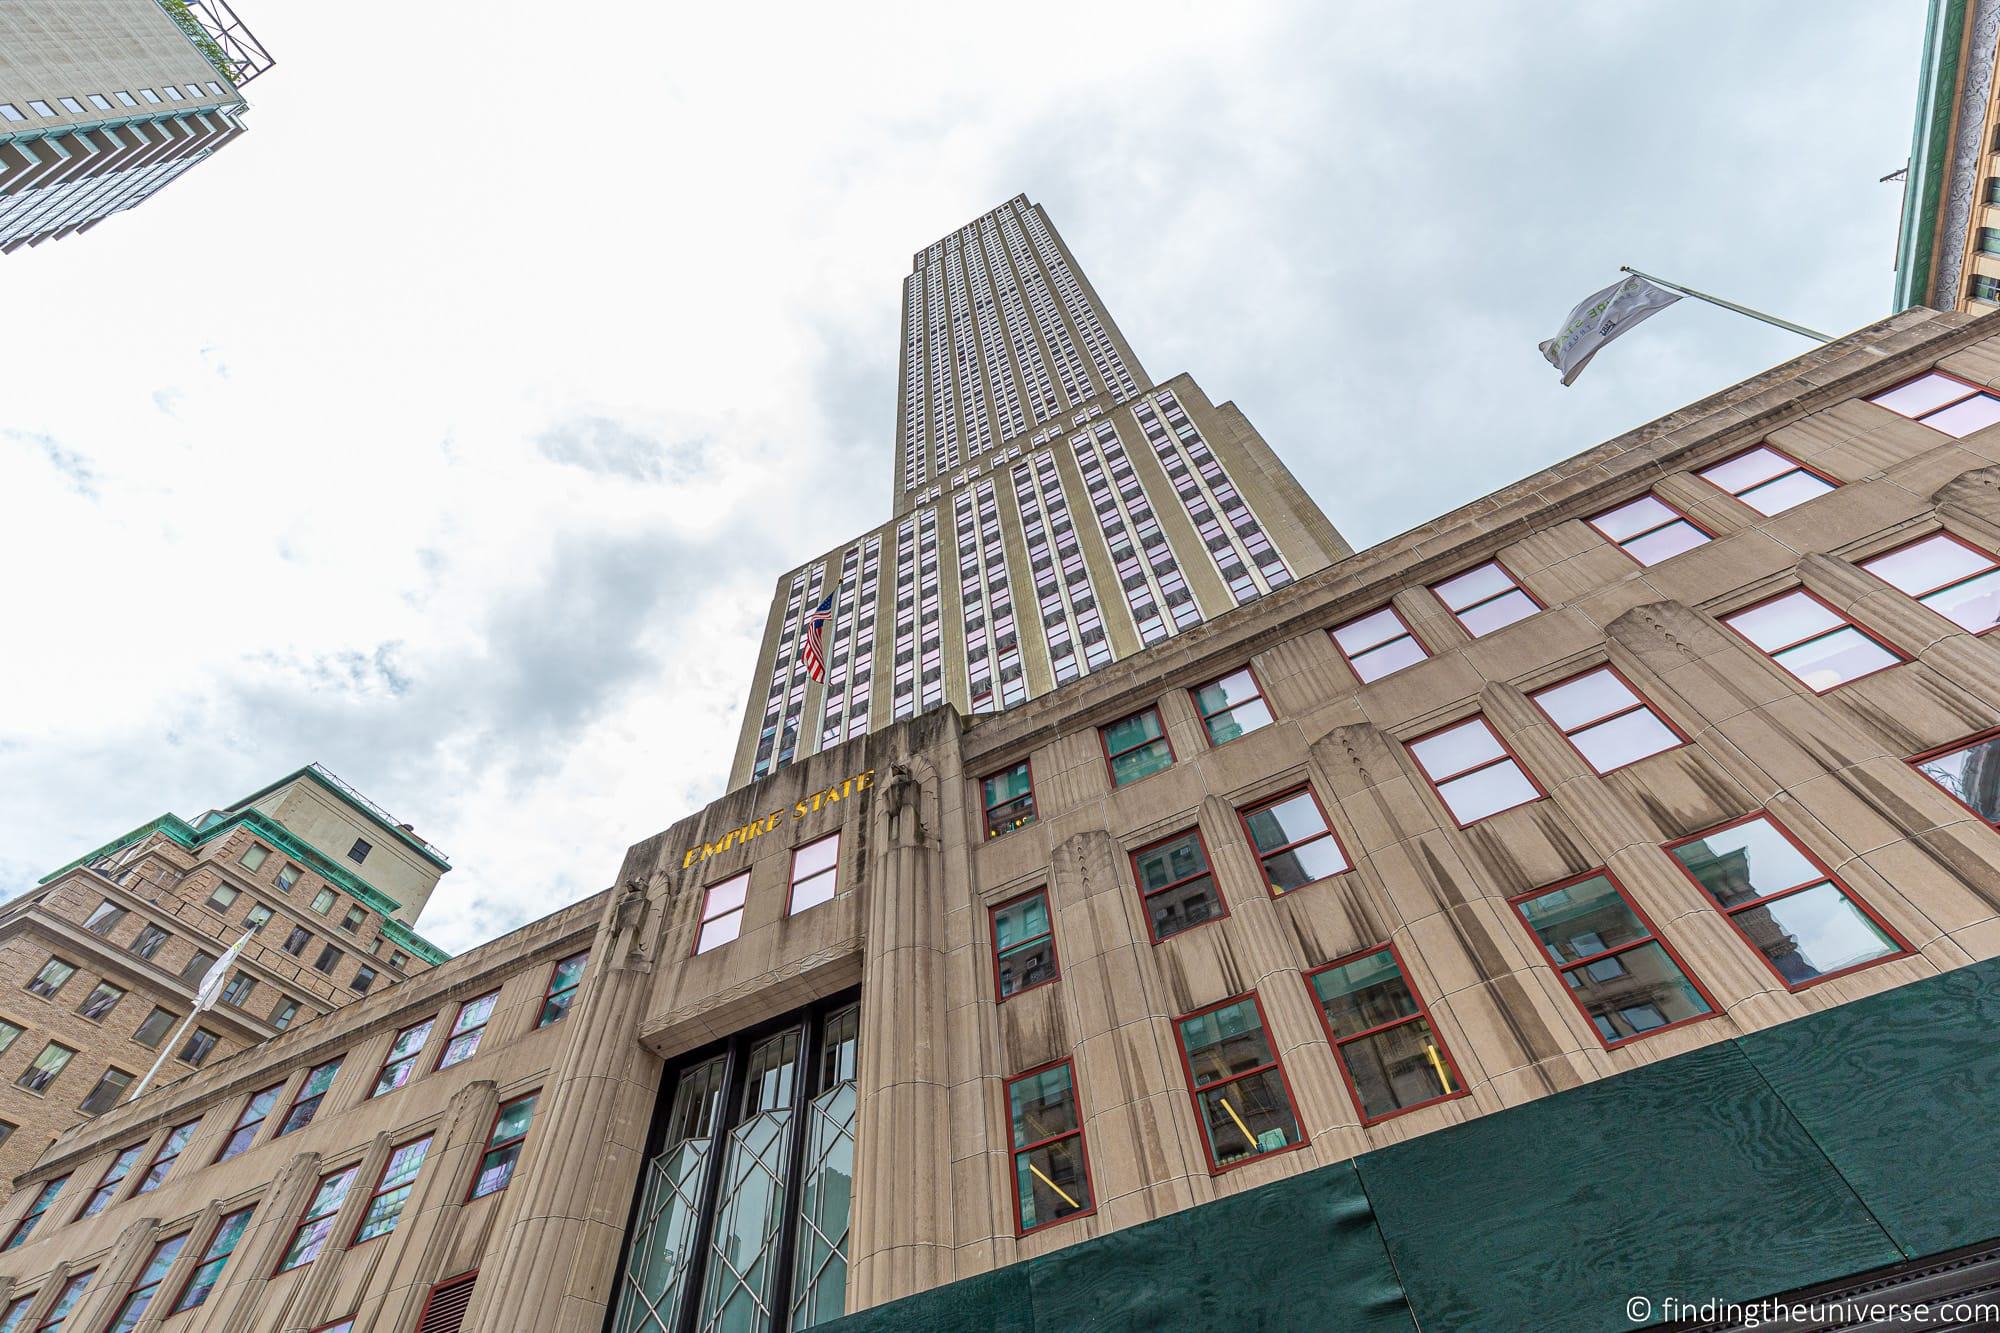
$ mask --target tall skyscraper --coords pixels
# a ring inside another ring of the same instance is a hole
[[[242,87],[274,63],[224,0],[10,0],[0,6],[0,253],[86,230],[113,214],[134,207],[244,132]]]
[[[779,578],[730,775],[733,788],[845,739],[948,702],[968,715],[1005,710],[1175,635],[1350,554],[1352,550],[1234,404],[1215,405],[1188,375],[1157,382],[1147,373],[1041,206],[1019,195],[917,252],[904,286],[892,519]],[[802,648],[816,608],[831,598],[823,631],[824,684],[813,680]]]

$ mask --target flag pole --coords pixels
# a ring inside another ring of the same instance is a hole
[[[190,1012],[175,1031],[172,1038],[162,1044],[159,1054],[148,1072],[129,1093],[125,1099],[126,1103],[135,1100],[144,1092],[163,1064],[168,1055],[172,1052],[189,1026],[193,1023],[201,1010],[197,1009]]]
[[[1835,339],[1830,336],[1760,311],[1681,285],[1647,274],[1629,266],[1621,266],[1620,270],[1686,296],[1692,297],[1822,343],[1829,343]]]

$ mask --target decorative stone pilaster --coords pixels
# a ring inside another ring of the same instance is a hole
[[[216,1225],[226,1209],[221,1201],[213,1201],[190,1223],[187,1241],[165,1276],[147,1311],[133,1328],[132,1333],[154,1333],[163,1323],[176,1299],[213,1238]],[[4,1308],[4,1298],[0,1298],[0,1308]]]
[[[413,1326],[431,1285],[453,1274],[445,1269],[456,1232],[454,1221],[470,1189],[499,1101],[496,1085],[488,1078],[471,1082],[454,1095],[446,1115],[436,1131],[428,1158],[397,1229],[402,1238],[395,1250],[391,1270],[369,1286],[383,1294],[375,1319],[376,1328],[401,1329]]]
[[[65,1328],[94,1329],[108,1324],[117,1305],[122,1302],[140,1268],[150,1257],[159,1229],[155,1218],[143,1217],[123,1227],[105,1258],[98,1264],[89,1289],[65,1321]]]
[[[318,1326],[328,1318],[346,1315],[346,1310],[330,1310],[326,1307],[341,1272],[344,1257],[394,1148],[394,1136],[383,1131],[374,1136],[358,1164],[326,1239],[313,1261],[305,1265],[280,1320],[270,1325],[274,1333],[303,1333]]]
[[[321,1159],[317,1153],[303,1152],[290,1158],[274,1179],[224,1273],[224,1285],[208,1299],[217,1310],[209,1319],[216,1333],[263,1333],[270,1325],[259,1326],[261,1296],[306,1203],[317,1186]]]

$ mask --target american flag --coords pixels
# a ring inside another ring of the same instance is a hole
[[[802,656],[809,674],[814,681],[823,683],[825,679],[825,663],[823,647],[824,626],[831,615],[833,596],[830,592],[812,613],[804,638]]]

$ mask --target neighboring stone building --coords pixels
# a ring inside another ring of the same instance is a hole
[[[53,1139],[116,1106],[164,1055],[156,1082],[178,1079],[381,986],[418,973],[447,957],[408,925],[449,864],[439,853],[316,764],[222,810],[211,810],[191,823],[167,814],[80,858],[0,908],[0,1197]],[[186,1024],[203,974],[246,932],[255,932],[234,966],[218,1005]],[[381,869],[413,907],[370,883]]]
[[[1902,217],[1897,240],[1894,310],[1919,305],[1981,313],[2000,306],[2000,99],[1994,76],[2000,41],[2000,0],[1929,0],[1911,151],[1904,178]]]
[[[0,1210],[0,1329],[518,1333],[801,1328],[855,1310],[849,1329],[1596,1328],[1677,1318],[1668,1303],[1876,1281],[1883,1298],[1991,1283],[2000,1217],[1989,1129],[2000,1109],[2000,843],[1990,775],[2000,727],[2000,572],[2000,341],[1963,316],[1909,310],[1000,713],[968,719],[942,708],[831,745],[680,819],[628,851],[607,892],[227,1057],[60,1136]]]

